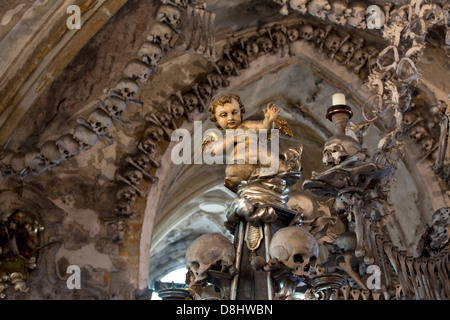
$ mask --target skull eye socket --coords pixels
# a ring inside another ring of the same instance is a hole
[[[194,261],[192,262],[191,263],[191,268],[195,270],[199,269],[200,266],[198,262]]]
[[[293,261],[296,263],[300,263],[300,264],[304,262],[303,256],[300,254],[295,254],[293,257]]]

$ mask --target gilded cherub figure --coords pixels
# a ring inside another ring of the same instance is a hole
[[[206,136],[203,141],[203,150],[212,154],[227,154],[227,150],[232,150],[232,162],[227,161],[225,184],[229,189],[234,191],[241,182],[249,179],[252,174],[258,169],[260,175],[273,175],[281,171],[286,171],[290,169],[289,164],[280,160],[277,150],[269,149],[267,138],[271,139],[271,129],[277,128],[281,128],[285,134],[291,135],[289,127],[278,115],[280,110],[270,103],[264,111],[264,120],[243,120],[243,115],[245,112],[245,108],[239,96],[234,93],[222,93],[215,96],[212,100],[209,107],[210,116],[210,120],[216,123],[217,128],[226,131],[223,140],[214,135]],[[276,144],[271,143],[271,148]]]

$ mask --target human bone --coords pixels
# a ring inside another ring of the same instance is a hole
[[[126,101],[116,96],[108,96],[103,100],[102,104],[108,113],[111,118],[117,119],[121,119],[123,114],[127,107]]]
[[[290,7],[296,11],[297,11],[302,14],[305,14],[307,11],[307,3],[311,0],[290,0]]]
[[[350,157],[354,156],[357,152],[362,150],[362,146],[354,139],[346,135],[339,134],[332,137],[326,142],[324,146],[323,157],[322,161],[325,164],[333,166],[340,164],[344,161]]]
[[[98,141],[98,137],[96,133],[91,129],[82,124],[78,124],[75,128],[74,131],[73,136],[75,140],[79,143],[81,151],[85,151],[89,149],[94,146],[97,142]]]
[[[168,107],[169,111],[174,119],[178,119],[184,115],[185,111],[184,106],[182,103],[176,96],[172,96],[169,100],[168,103]]]
[[[125,201],[130,204],[133,204],[135,201],[137,197],[137,194],[135,189],[130,186],[122,186],[116,193],[116,200],[121,201]]]
[[[347,23],[355,28],[364,29],[366,28],[366,13],[367,5],[363,2],[352,2],[349,4],[348,11],[349,15],[347,18]]]
[[[305,24],[300,27],[300,37],[303,39],[307,40],[311,40],[312,39],[314,34],[314,30],[313,26],[312,26],[308,24]]]
[[[302,213],[302,218],[305,219],[312,215],[314,210],[314,206],[312,201],[310,197],[303,192],[295,191],[291,191],[289,195],[289,200],[287,204],[291,209]]]
[[[310,14],[317,17],[318,18],[325,20],[329,11],[331,10],[331,6],[328,0],[311,0],[307,5],[307,9]]]
[[[280,30],[276,30],[278,31],[273,32],[272,37],[274,46],[278,49],[280,49],[284,47],[284,46],[287,42],[287,38],[285,33]]]
[[[249,67],[249,64],[248,59],[243,50],[237,49],[238,50],[233,50],[231,53],[231,55],[234,61],[240,68],[244,68],[245,69]]]
[[[340,42],[341,44],[341,38],[335,33],[330,33],[326,38],[324,42],[324,47],[330,51],[330,52],[335,53],[339,48]]]
[[[19,176],[24,176],[27,172],[27,167],[25,163],[25,154],[21,152],[16,152],[12,158],[11,161],[11,167],[14,173]]]
[[[192,92],[187,92],[182,95],[185,107],[188,112],[191,112],[198,108],[199,104],[199,100],[197,96]]]
[[[39,148],[35,148],[25,153],[25,164],[29,169],[32,174],[37,175],[41,174],[42,172],[46,170],[44,159],[41,153]],[[77,148],[79,147],[77,141]]]
[[[40,147],[40,151],[44,161],[46,167],[48,168],[52,168],[59,165],[61,163],[62,159],[58,146],[56,145],[56,141],[52,140],[47,140],[49,141],[44,142],[42,146]]]
[[[181,14],[180,10],[173,6],[169,5],[162,5],[159,9],[156,15],[156,20],[160,22],[166,23],[174,27],[179,27],[180,23]]]
[[[80,147],[79,144],[74,138],[72,134],[65,134],[56,140],[56,144],[59,149],[60,154],[62,158],[66,160],[71,158],[77,155],[79,152]]]
[[[131,184],[135,186],[139,186],[143,180],[143,174],[140,170],[133,168],[130,168],[126,169],[123,175],[124,178],[128,180]]]
[[[279,229],[273,236],[269,248],[270,257],[277,259],[289,268],[290,272],[296,277],[310,278],[314,273],[317,265],[319,249],[317,241],[309,232],[304,229],[299,227],[292,226]]]
[[[128,215],[132,214],[132,206],[129,202],[123,201],[118,201],[114,204],[113,208],[113,212],[117,215],[121,216],[122,215]]]
[[[150,28],[147,39],[148,40],[159,44],[166,50],[171,47],[171,42],[173,38],[174,34],[173,30],[166,24],[161,22],[155,22]]]
[[[151,74],[151,70],[148,64],[145,63],[138,59],[133,59],[129,61],[128,62],[124,70],[123,69],[123,74],[126,78],[130,78],[134,80],[138,80],[143,84],[147,84]]]
[[[208,271],[213,270],[229,273],[231,275],[233,275],[235,271],[235,260],[236,256],[235,247],[228,238],[218,233],[208,233],[197,238],[191,243],[186,252],[185,257],[187,265],[191,271],[196,283],[206,280],[208,276]]]
[[[217,61],[217,65],[220,69],[221,73],[227,76],[231,76],[235,75],[235,70],[233,62],[228,59],[226,59],[222,58]]]
[[[344,0],[335,0],[330,3],[331,7],[330,13],[329,11],[327,15],[327,16],[330,21],[339,25],[344,25],[347,21],[348,10],[347,12],[348,5],[348,1]]]
[[[260,50],[261,51],[266,54],[267,53],[269,53],[273,48],[273,43],[271,39],[268,36],[262,35],[261,36],[257,38],[256,42]]]
[[[159,141],[163,138],[164,134],[164,130],[159,125],[152,123],[151,122],[145,130],[145,137],[152,139],[154,141]]]
[[[160,45],[154,42],[149,41],[145,41],[138,51],[138,58],[142,61],[150,66],[155,71],[157,71],[161,60],[163,55],[163,51]]]
[[[130,78],[120,78],[116,85],[116,89],[117,91],[124,99],[129,100],[134,100],[135,96],[139,91],[139,86],[136,82],[136,81]]]
[[[257,45],[256,40],[249,40],[245,42],[244,47],[245,52],[248,58],[249,57],[255,56],[258,54],[259,50],[258,43]]]
[[[286,34],[289,42],[293,42],[299,39],[300,35],[299,30],[295,27],[289,27],[288,29],[287,27]]]
[[[90,125],[92,129],[96,134],[100,136],[104,136],[107,135],[108,130],[112,124],[112,120],[110,116],[106,112],[99,108],[97,108],[92,111],[88,117],[87,121]]]

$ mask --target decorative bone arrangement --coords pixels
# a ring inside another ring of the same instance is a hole
[[[333,106],[329,108],[327,117],[337,125],[339,134],[332,136],[325,144],[323,152],[323,163],[332,167],[321,173],[316,173],[302,184],[303,189],[320,198],[333,198],[332,213],[310,220],[312,203],[307,195],[283,188],[283,180],[252,178],[238,188],[237,196],[228,209],[226,224],[234,236],[234,244],[221,234],[207,234],[200,237],[191,244],[186,253],[186,261],[188,268],[188,285],[184,294],[194,299],[212,299],[211,291],[204,288],[213,287],[221,294],[213,296],[217,299],[239,299],[238,283],[243,282],[251,287],[258,286],[257,274],[266,273],[268,299],[299,299],[299,292],[303,292],[302,299],[313,300],[399,300],[406,299],[445,300],[450,299],[450,289],[448,277],[450,269],[449,242],[450,208],[441,208],[433,214],[431,226],[427,229],[419,243],[416,256],[412,256],[395,246],[385,228],[387,218],[378,206],[386,203],[387,190],[384,185],[392,170],[389,163],[383,165],[373,162],[358,141],[344,134],[348,121],[353,114],[340,93],[333,100]],[[345,230],[323,240],[322,230],[327,223],[334,225],[337,220],[341,220]],[[324,261],[319,261],[319,244],[330,244],[328,255]],[[253,282],[249,283],[247,277],[249,264],[254,271]],[[377,277],[371,279],[370,273]],[[291,178],[284,181],[296,181]],[[287,203],[285,197],[291,198]]]

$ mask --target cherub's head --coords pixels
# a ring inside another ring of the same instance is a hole
[[[210,116],[210,120],[216,123],[217,127],[224,129],[235,129],[242,123],[243,119],[243,114],[245,113],[245,109],[238,95],[233,93],[220,93],[213,97],[209,107]]]

